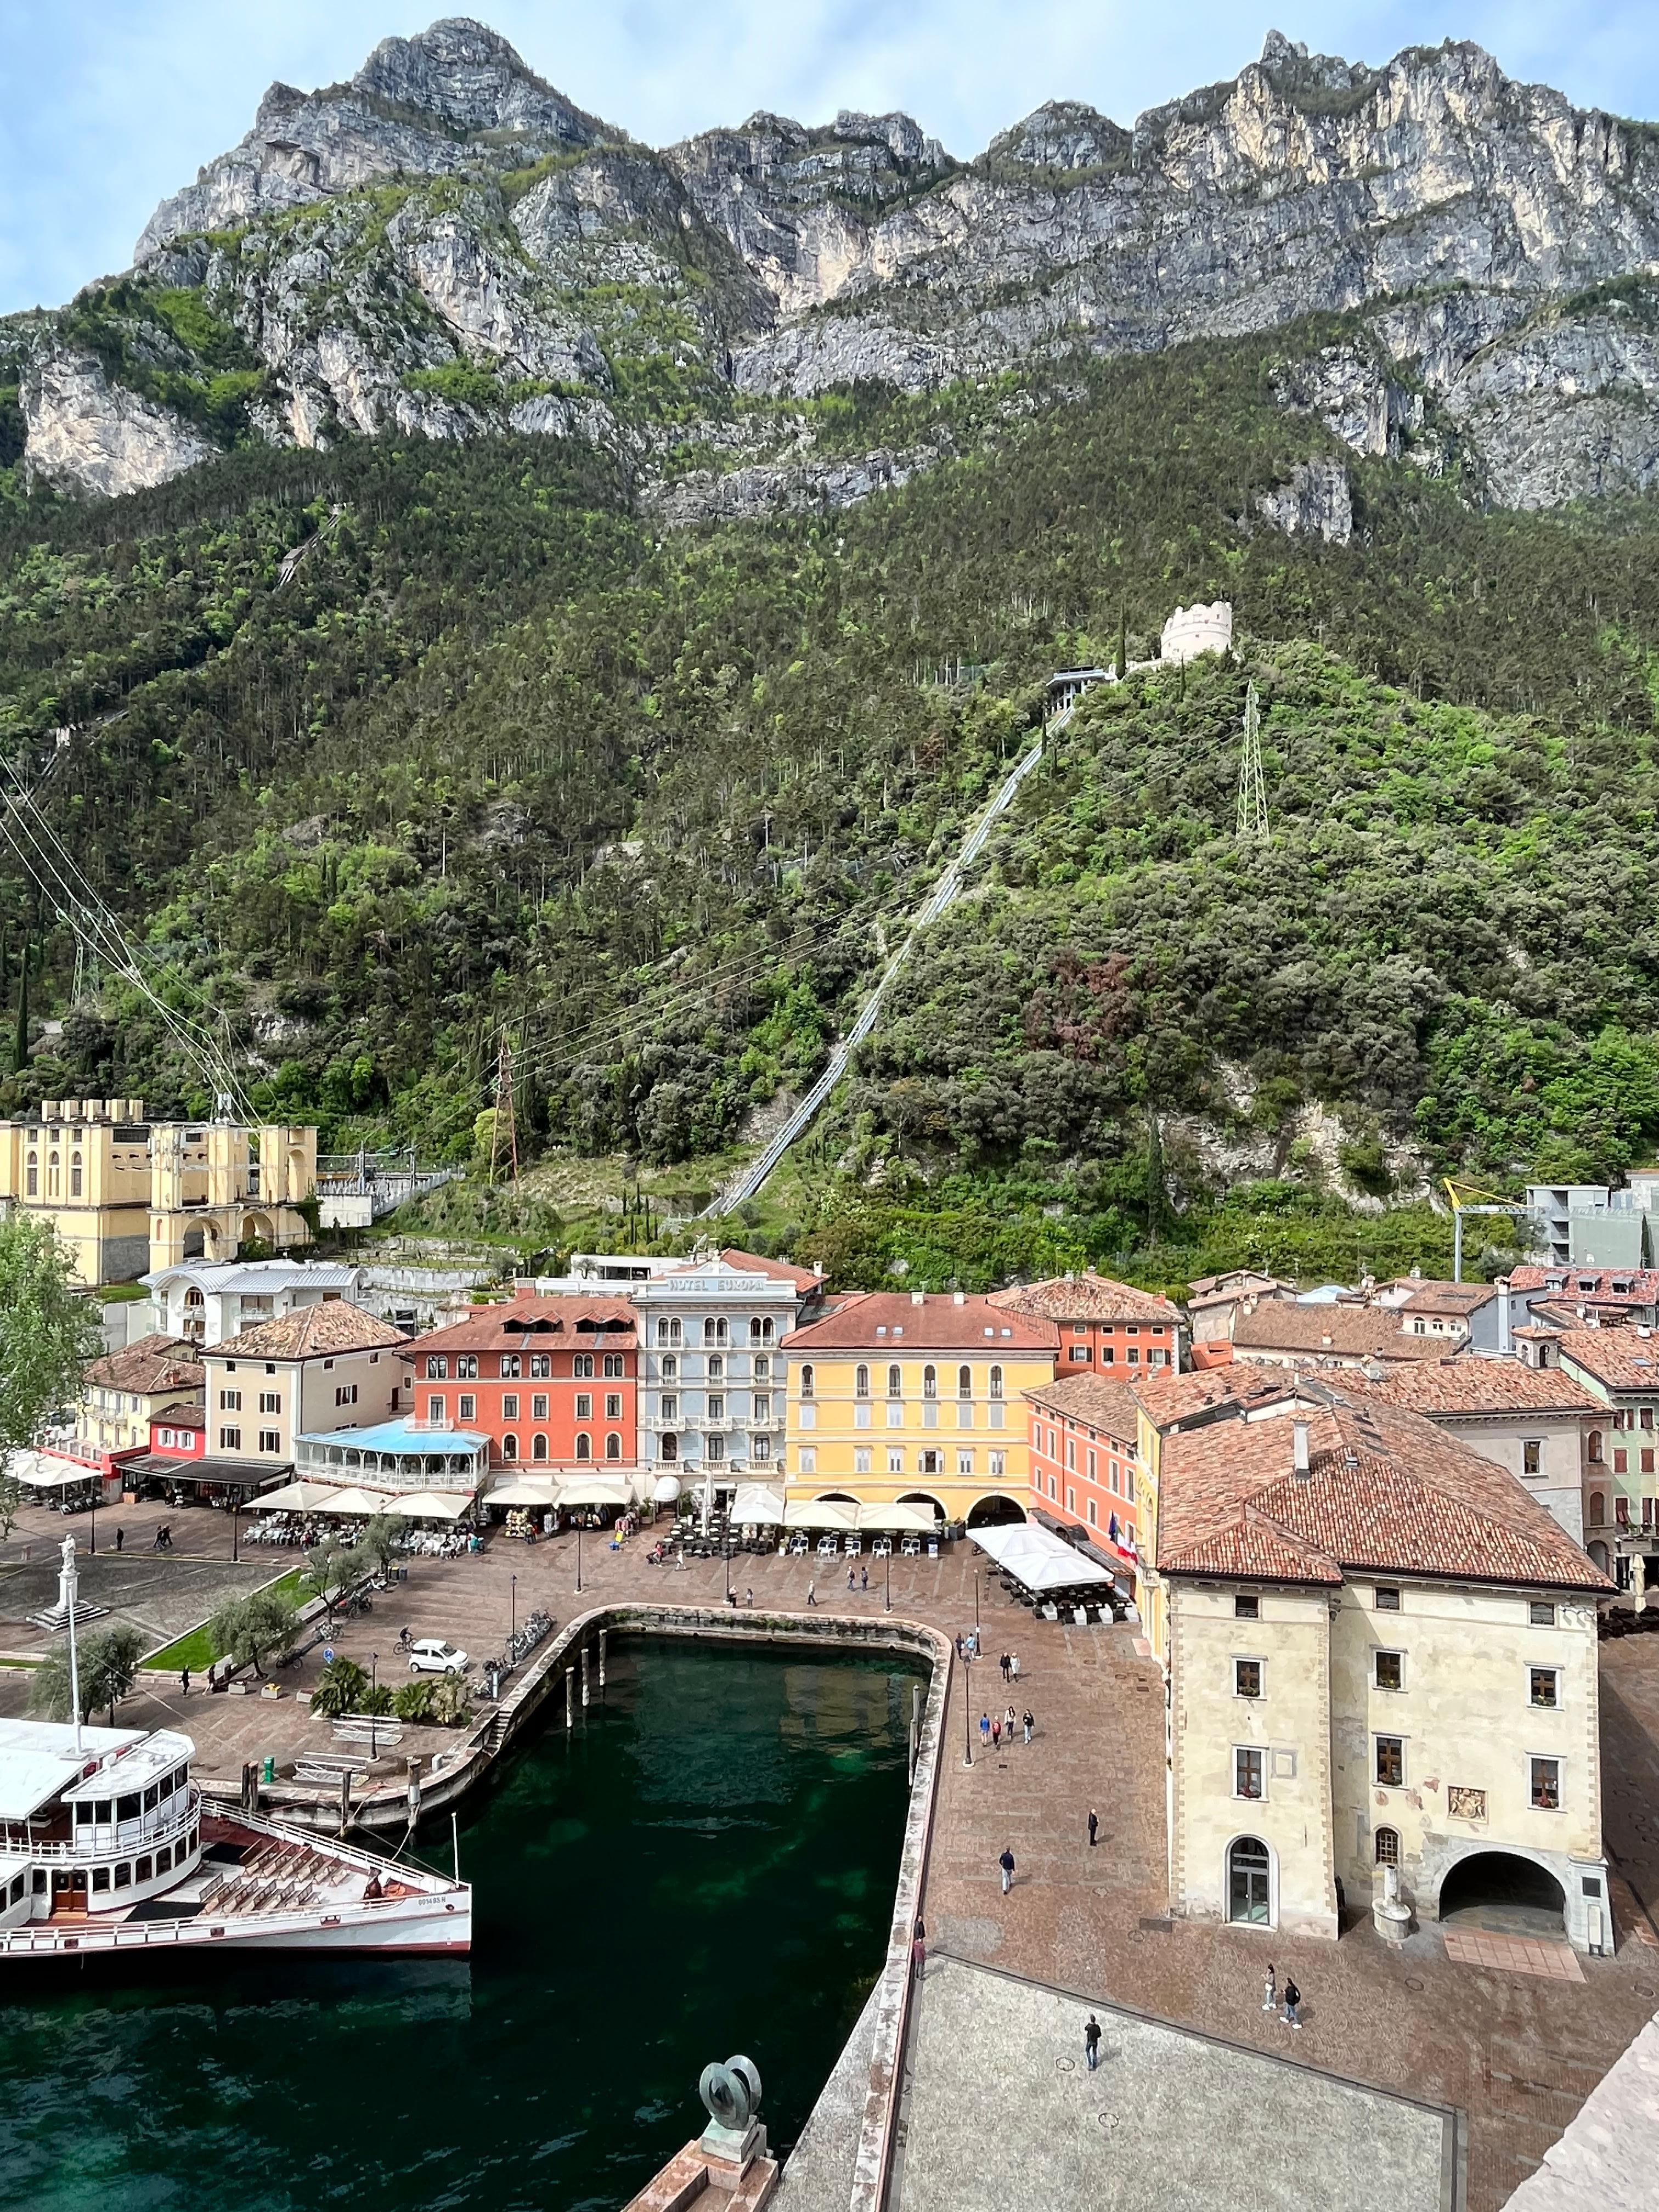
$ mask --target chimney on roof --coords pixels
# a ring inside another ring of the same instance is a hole
[[[1303,1479],[1308,1479],[1310,1468],[1310,1424],[1304,1419],[1296,1419],[1292,1425],[1293,1449],[1293,1469],[1296,1475]]]

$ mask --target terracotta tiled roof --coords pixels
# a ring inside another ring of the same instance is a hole
[[[119,1351],[92,1361],[85,1370],[88,1386],[117,1389],[134,1395],[154,1395],[163,1390],[199,1389],[204,1384],[205,1370],[199,1362],[198,1347],[188,1340],[164,1333],[151,1333]]]
[[[1262,1273],[1246,1270],[1235,1270],[1217,1275],[1194,1278],[1189,1285],[1188,1307],[1232,1300],[1254,1290],[1261,1294],[1276,1291],[1293,1295],[1295,1285]]]
[[[990,1293],[991,1303],[1002,1308],[1048,1319],[1059,1323],[1132,1322],[1179,1325],[1180,1310],[1166,1298],[1090,1272],[1015,1286]]]
[[[1160,1565],[1167,1571],[1231,1578],[1339,1584],[1343,1581],[1340,1568],[1328,1555],[1267,1521],[1247,1506],[1239,1517],[1173,1559],[1165,1559],[1160,1547]]]
[[[1516,1267],[1507,1279],[1512,1292],[1520,1293],[1559,1289],[1562,1295],[1611,1294],[1615,1283],[1627,1288],[1616,1295],[1632,1295],[1650,1304],[1659,1297],[1659,1270],[1590,1265],[1582,1266],[1559,1263],[1547,1266],[1531,1264]]]
[[[871,1292],[850,1296],[835,1311],[791,1334],[787,1340],[791,1353],[838,1350],[989,1352],[1054,1353],[1060,1340],[1053,1322],[1003,1309],[981,1296]]]
[[[719,1256],[732,1267],[750,1273],[762,1273],[774,1279],[789,1283],[804,1293],[821,1287],[824,1279],[821,1272],[796,1267],[786,1261],[757,1255],[737,1248],[724,1248]]]
[[[1557,1338],[1559,1358],[1595,1378],[1607,1388],[1625,1391],[1659,1391],[1659,1336],[1623,1328],[1571,1330]]]
[[[1399,1310],[1326,1304],[1305,1304],[1275,1299],[1262,1302],[1251,1312],[1239,1311],[1233,1326],[1232,1340],[1236,1353],[1254,1351],[1295,1353],[1310,1361],[1351,1359],[1413,1360],[1442,1356],[1440,1341],[1402,1332]]]
[[[362,1350],[406,1346],[407,1340],[396,1327],[341,1298],[303,1308],[256,1324],[212,1349],[213,1358],[302,1359],[316,1357],[337,1356]]]
[[[179,1429],[206,1429],[208,1418],[203,1407],[179,1405],[167,1408],[153,1417],[160,1423]]]
[[[1231,1361],[1213,1368],[1178,1373],[1168,1370],[1145,1377],[1132,1386],[1136,1398],[1155,1426],[1163,1431],[1224,1408],[1231,1413],[1264,1405],[1296,1395],[1299,1382],[1294,1370]]]
[[[1332,1562],[1345,1571],[1606,1591],[1613,1587],[1516,1479],[1419,1416],[1373,1399],[1355,1405],[1340,1401],[1307,1416],[1310,1464],[1306,1476],[1293,1470],[1296,1420],[1287,1413],[1252,1421],[1221,1423],[1170,1439],[1163,1449],[1158,1566],[1172,1575],[1244,1572],[1214,1563],[1255,1549],[1264,1559],[1269,1534],[1280,1544],[1279,1579],[1324,1583]]]
[[[626,1297],[574,1295],[523,1296],[476,1308],[461,1321],[404,1343],[410,1357],[441,1352],[504,1349],[515,1351],[556,1342],[562,1348],[602,1336],[608,1346],[626,1349],[633,1344],[638,1316]]]
[[[1442,1414],[1498,1415],[1507,1413],[1591,1413],[1601,1409],[1584,1387],[1558,1369],[1534,1367],[1516,1358],[1454,1357],[1405,1366],[1376,1382],[1346,1377],[1341,1386],[1433,1418]]]
[[[1445,1317],[1468,1317],[1498,1296],[1494,1285],[1480,1283],[1461,1283],[1404,1278],[1389,1287],[1395,1289],[1409,1289],[1410,1294],[1395,1311],[1409,1314],[1432,1315]]]
[[[1051,1413],[1078,1421],[1133,1447],[1139,1432],[1137,1396],[1126,1383],[1092,1374],[1078,1374],[1028,1390],[1024,1394],[1029,1401]]]

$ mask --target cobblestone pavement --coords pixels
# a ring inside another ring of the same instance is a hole
[[[1364,1921],[1332,1943],[1170,1922],[1166,1912],[1162,1686],[1127,1630],[1043,1624],[1008,1602],[979,1576],[986,1651],[963,1698],[959,1667],[951,1686],[939,1807],[924,1906],[932,1940],[962,1956],[1282,2056],[1291,2037],[1259,2007],[1266,1962],[1294,1974],[1306,1997],[1295,2061],[1467,2112],[1470,2212],[1496,2212],[1659,2002],[1659,1934],[1638,1899],[1659,1899],[1659,1638],[1632,1638],[1605,1646],[1604,1762],[1620,1956],[1584,1962],[1582,1985],[1450,1962],[1438,1928],[1420,1928],[1396,1954]],[[603,1539],[584,1539],[580,1595],[572,1535],[528,1547],[498,1538],[473,1559],[411,1562],[409,1582],[379,1598],[372,1615],[340,1625],[336,1646],[359,1660],[389,1652],[398,1629],[448,1637],[480,1659],[501,1650],[511,1615],[541,1607],[560,1621],[607,1599],[721,1603],[726,1565],[709,1559],[680,1572],[645,1567],[646,1537],[613,1554]],[[243,1760],[322,1745],[325,1733],[292,1703],[193,1694],[183,1703],[172,1680],[131,1700],[123,1718],[156,1726],[170,1717],[198,1740],[204,1771],[238,1774]],[[884,1607],[884,1563],[869,1563],[871,1589],[851,1593],[828,1563],[738,1554],[730,1568],[739,1604],[751,1587],[757,1607],[803,1608],[811,1582],[821,1608],[868,1617]],[[963,1544],[933,1559],[891,1562],[892,1608],[955,1633],[973,1625],[978,1553]],[[975,1723],[1012,1703],[1036,1716],[1036,1740],[982,1756]],[[227,1517],[199,1510],[173,1516],[177,1542],[210,1557],[228,1553]],[[21,1711],[27,1678],[0,1668],[0,1712]],[[1018,1860],[1012,1893],[1002,1896],[996,1859],[1006,1843]],[[1005,1647],[1019,1655],[1019,1681],[1006,1689],[996,1663]],[[1085,1823],[1091,1804],[1100,1813],[1100,1843],[1090,1850]],[[964,1722],[974,1727],[973,1764],[963,1764]],[[320,1662],[313,1653],[297,1679],[313,1680]]]

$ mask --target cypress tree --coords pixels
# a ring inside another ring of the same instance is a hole
[[[1115,660],[1115,673],[1119,683],[1123,680],[1127,673],[1127,612],[1125,601],[1121,597]]]

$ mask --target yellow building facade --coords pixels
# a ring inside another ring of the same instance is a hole
[[[88,1286],[134,1280],[144,1273],[190,1259],[229,1260],[251,1243],[273,1252],[311,1241],[311,1229],[301,1207],[316,1194],[317,1133],[310,1127],[148,1121],[141,1098],[43,1101],[38,1117],[0,1122],[0,1202],[52,1225],[72,1258],[76,1281]]]
[[[947,1522],[1024,1518],[1029,1497],[1030,1450],[1024,1390],[1053,1381],[1059,1340],[1052,1323],[997,1308],[984,1298],[960,1294],[869,1293],[843,1300],[834,1312],[787,1339],[786,1502],[793,1506],[833,1496],[875,1507],[901,1502],[932,1504]]]

